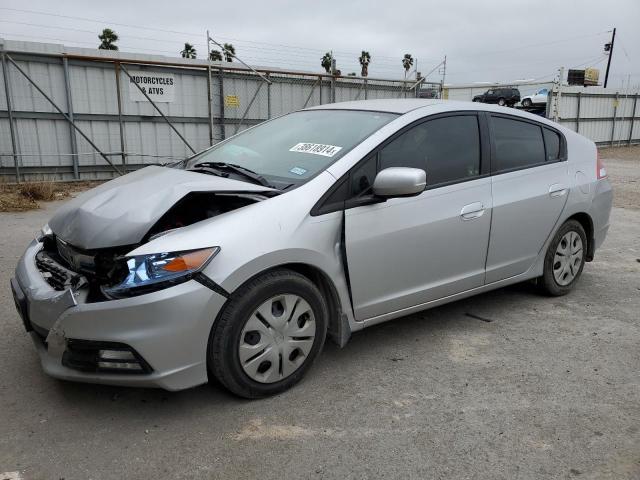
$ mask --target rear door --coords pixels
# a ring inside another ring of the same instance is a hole
[[[546,240],[553,230],[567,201],[569,185],[564,138],[557,131],[537,123],[506,115],[492,114],[489,117],[492,140],[492,175],[493,212],[486,270],[486,284],[521,274],[531,267]]]
[[[345,210],[345,234],[346,256],[356,319],[362,320],[417,305],[483,285],[491,212],[491,178],[482,169],[482,145],[488,159],[488,132],[483,144],[478,115],[466,112],[433,118],[414,126],[399,134],[354,169],[349,179],[352,193],[368,192],[376,173],[384,168],[401,166],[425,169],[427,176],[427,189],[416,197],[388,199],[384,202],[371,205],[354,206]]]

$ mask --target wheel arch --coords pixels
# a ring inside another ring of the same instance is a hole
[[[330,339],[340,347],[344,347],[348,341],[351,335],[351,329],[347,315],[344,312],[344,308],[351,308],[348,305],[343,307],[337,287],[329,275],[319,267],[308,263],[300,262],[289,262],[271,266],[260,271],[248,278],[234,290],[258,277],[275,270],[287,269],[295,272],[309,279],[321,292],[328,303],[329,315],[327,333]]]
[[[587,238],[587,249],[585,259],[588,262],[592,261],[594,257],[595,246],[594,229],[593,221],[591,217],[588,213],[582,212],[578,212],[569,217],[564,221],[574,220],[578,221],[582,226],[585,231]]]

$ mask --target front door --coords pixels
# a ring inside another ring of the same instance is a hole
[[[384,168],[401,166],[425,169],[427,176],[427,189],[416,197],[390,199],[382,203],[354,207],[345,211],[345,232],[346,252],[355,316],[358,321],[421,304],[483,285],[492,206],[491,179],[481,175],[481,148],[478,118],[475,114],[456,114],[431,119],[410,128],[393,139],[352,172],[350,182],[356,190],[371,184],[376,172]]]

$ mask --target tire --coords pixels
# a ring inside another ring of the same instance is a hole
[[[532,102],[531,99],[526,99],[522,101],[522,104],[523,106],[528,108],[532,106]]]
[[[307,277],[287,269],[279,269],[261,275],[247,282],[233,293],[213,326],[209,341],[208,354],[208,367],[213,376],[229,390],[238,396],[251,399],[270,396],[288,389],[300,381],[320,353],[325,341],[329,315],[327,303],[320,291]]]
[[[579,278],[584,267],[587,248],[587,240],[585,231],[581,224],[575,220],[569,220],[560,227],[550,244],[545,256],[543,276],[539,278],[537,283],[543,293],[553,296],[560,296],[565,295],[571,291]]]
[[[500,98],[497,103],[498,103],[499,106],[505,106],[506,103],[504,98]]]
[[[476,102],[481,102],[481,100],[477,98],[475,98],[471,101]]]

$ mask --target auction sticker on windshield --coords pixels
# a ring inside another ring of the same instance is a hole
[[[288,151],[295,152],[306,153],[325,156],[328,157],[332,157],[340,151],[343,147],[330,145],[313,143],[298,143]]]

